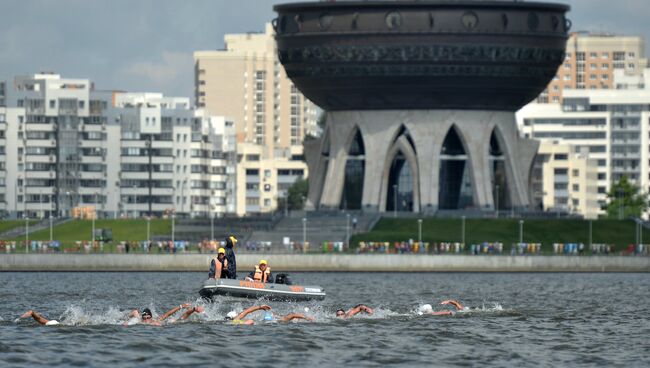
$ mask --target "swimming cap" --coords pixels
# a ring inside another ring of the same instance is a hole
[[[269,311],[267,311],[264,316],[264,320],[267,321],[272,321],[273,319],[273,314]]]
[[[418,314],[421,315],[425,314],[426,313],[432,313],[433,311],[433,309],[431,305],[429,304],[425,304],[421,306],[420,306],[418,310]]]
[[[152,316],[152,313],[150,309],[148,308],[144,308],[142,312],[142,316],[147,315]]]
[[[234,311],[230,311],[226,316],[227,319],[234,319],[238,314]]]
[[[44,325],[49,326],[59,325],[60,323],[57,321],[55,320],[51,320],[49,321]]]

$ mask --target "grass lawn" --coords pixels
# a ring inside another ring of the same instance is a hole
[[[581,220],[532,219],[523,221],[523,241],[529,243],[542,243],[546,251],[550,250],[552,243],[589,243],[589,221]],[[508,250],[511,243],[519,242],[519,219],[467,219],[465,223],[465,244],[501,241]],[[361,241],[406,241],[410,239],[417,241],[418,237],[418,224],[417,219],[404,219],[382,218],[371,232],[355,235],[351,240],[351,244],[355,246]],[[616,245],[619,250],[635,242],[635,223],[630,220],[594,220],[592,227],[592,242]],[[422,230],[422,242],[462,242],[462,219],[440,219],[430,218],[423,219]],[[650,230],[644,229],[643,234],[644,242],[650,243]]]
[[[24,227],[25,225],[25,221],[23,220],[1,220],[0,223],[0,233],[3,233],[12,229],[19,227]],[[29,224],[31,225],[36,223],[36,221],[30,219]]]
[[[113,243],[121,241],[141,241],[147,239],[147,221],[143,219],[130,220],[95,220],[95,229],[106,228],[112,230],[113,239]],[[91,240],[92,224],[92,220],[74,220],[54,227],[53,232],[53,238],[59,241],[64,245],[72,245],[76,241]],[[153,219],[151,222],[151,236],[171,234],[171,221],[164,219]],[[28,235],[30,240],[50,240],[50,235],[49,228]],[[25,237],[19,237],[11,240],[22,241]]]

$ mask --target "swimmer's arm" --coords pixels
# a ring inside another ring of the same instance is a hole
[[[31,317],[37,322],[42,325],[46,324],[50,321],[38,313],[32,310],[30,310],[26,312],[19,318],[27,318]]]
[[[204,309],[205,308],[199,307],[194,307],[185,311],[181,317],[180,316],[180,320],[186,320],[191,314],[196,313],[203,313]]]
[[[446,300],[442,302],[439,304],[444,305],[452,305],[458,310],[463,310],[463,306],[462,305],[459,301],[455,300]]]
[[[302,319],[313,322],[315,319],[311,317],[306,316],[302,314],[295,313],[291,313],[281,318],[280,319],[281,322],[287,322],[291,321],[295,319]]]
[[[433,312],[430,314],[435,315],[452,315],[455,313],[451,311],[436,311],[438,312]]]
[[[270,310],[271,308],[267,305],[263,305],[259,306],[254,306],[247,309],[240,313],[235,319],[243,320],[247,315],[256,311],[261,310]]]
[[[374,313],[372,309],[366,306],[366,305],[361,304],[351,309],[346,313],[346,317],[351,317],[361,312],[364,312],[368,314],[368,315],[372,315]]]
[[[158,318],[158,321],[163,321],[183,308],[186,308],[190,306],[190,304],[186,303],[185,303],[173,308]]]

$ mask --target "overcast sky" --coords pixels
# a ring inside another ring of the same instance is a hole
[[[10,81],[16,75],[29,74],[41,71],[54,71],[66,77],[88,78],[94,81],[97,89],[117,89],[131,91],[161,92],[171,96],[193,96],[193,51],[223,48],[223,34],[264,30],[264,24],[274,17],[273,4],[291,1],[283,0],[47,0],[0,0],[0,79]],[[647,42],[650,38],[650,0],[558,0],[573,6],[569,16],[573,23],[573,30],[585,30],[644,36]]]

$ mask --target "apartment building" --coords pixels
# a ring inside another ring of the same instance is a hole
[[[545,91],[541,93],[536,102],[541,103],[562,103],[565,90],[576,89],[614,89],[614,71],[619,71],[626,75],[640,75],[648,64],[645,55],[645,42],[642,37],[634,36],[622,36],[603,34],[595,34],[581,32],[571,34],[567,43],[565,60],[558,70],[556,75]]]
[[[195,67],[195,99],[197,108],[205,108],[210,114],[230,116],[235,121],[239,151],[238,183],[244,183],[248,180],[245,172],[253,166],[262,173],[268,172],[275,173],[269,178],[264,177],[265,183],[260,182],[260,189],[253,189],[253,183],[238,186],[237,198],[246,200],[238,202],[238,214],[273,211],[277,206],[277,199],[287,195],[281,188],[287,187],[287,183],[275,181],[277,171],[302,172],[301,176],[307,175],[307,167],[303,161],[302,142],[306,135],[319,135],[317,124],[317,108],[299,92],[286,75],[277,57],[274,33],[271,25],[266,25],[265,33],[230,34],[225,36],[225,49],[213,51],[198,51],[194,53]],[[253,157],[256,161],[248,161],[247,157]]]
[[[531,181],[534,203],[539,210],[551,212],[576,214],[588,219],[597,218],[600,211],[597,195],[597,160],[589,158],[589,152],[580,152],[577,147],[567,144],[563,144],[553,141],[543,141],[540,145],[536,159],[533,166]]]
[[[598,201],[600,205],[606,204],[606,195],[612,183],[618,181],[624,175],[646,192],[650,190],[650,70],[646,70],[642,77],[626,75],[623,71],[616,71],[614,75],[616,89],[598,90],[564,90],[563,103],[547,104],[531,103],[520,110],[517,114],[521,132],[524,136],[546,141],[553,141],[572,145],[577,152],[585,153],[598,164],[596,177]]]
[[[9,108],[4,108],[5,131],[5,209],[10,216],[28,217],[72,216],[76,209],[89,208],[100,217],[121,217],[164,216],[173,212],[181,216],[201,216],[218,215],[235,210],[235,197],[227,193],[234,185],[235,140],[234,123],[228,119],[208,115],[205,111],[192,109],[188,98],[166,98],[159,94],[133,94],[109,91],[96,91],[88,79],[65,79],[55,74],[37,74],[15,78],[15,90],[7,91]]]

